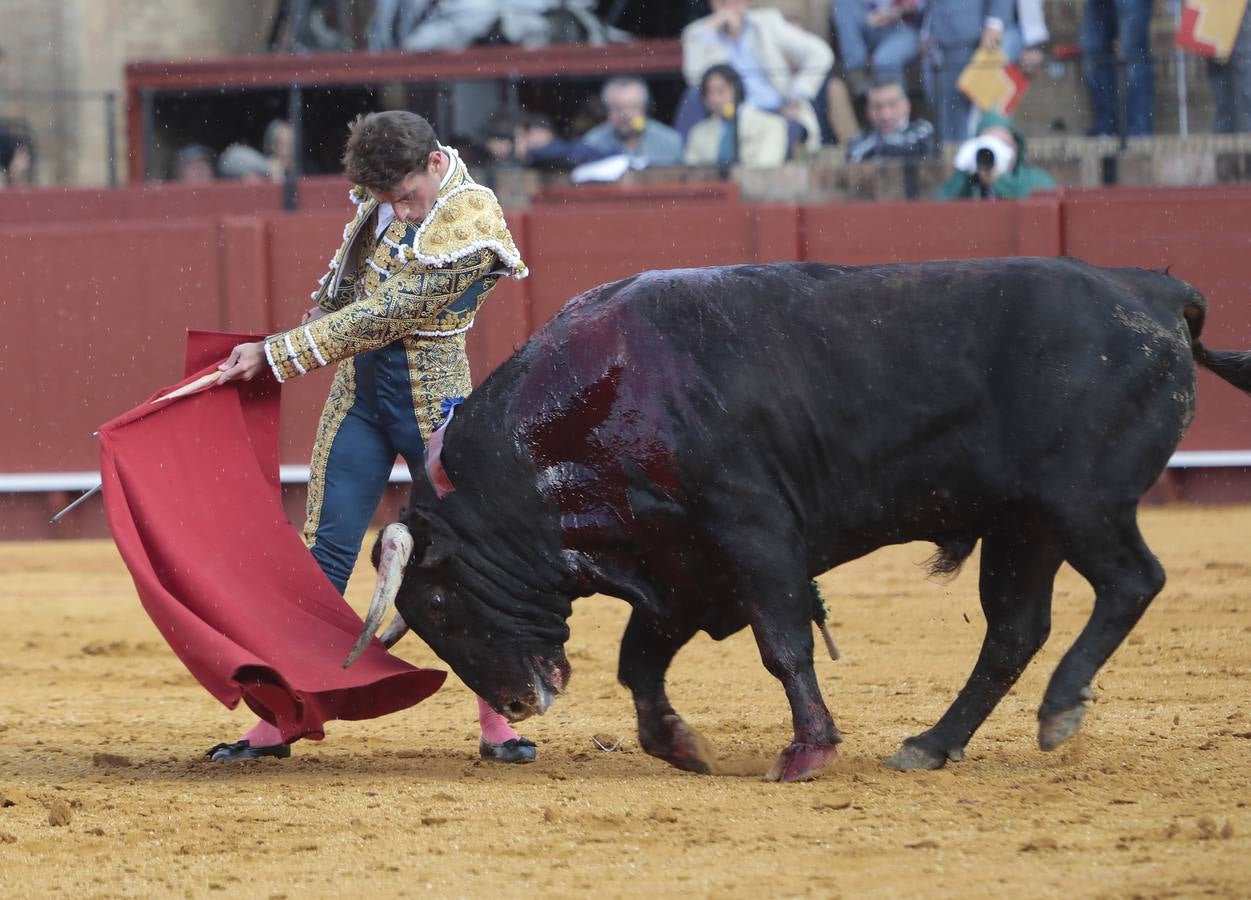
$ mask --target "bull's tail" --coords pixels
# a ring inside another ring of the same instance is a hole
[[[1201,296],[1196,291],[1194,296],[1187,301],[1183,311],[1190,334],[1192,354],[1197,363],[1244,392],[1251,394],[1251,351],[1233,351],[1213,350],[1204,346],[1199,339],[1206,315],[1206,304]]]
[[[1199,341],[1194,341],[1191,346],[1195,361],[1227,382],[1245,392],[1251,395],[1251,351],[1232,351],[1212,350],[1205,347]]]

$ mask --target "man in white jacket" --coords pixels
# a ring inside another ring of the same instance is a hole
[[[733,67],[743,80],[747,102],[756,108],[780,114],[805,129],[805,145],[814,150],[820,143],[820,129],[813,104],[833,66],[834,56],[828,44],[819,37],[791,23],[777,9],[751,9],[747,0],[710,0],[712,14],[690,23],[682,32],[683,70],[688,85],[699,85],[704,73],[714,65],[727,64]]]

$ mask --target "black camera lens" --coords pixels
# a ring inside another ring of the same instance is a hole
[[[995,156],[993,151],[985,146],[977,150],[975,160],[977,169],[993,169],[995,165]]]

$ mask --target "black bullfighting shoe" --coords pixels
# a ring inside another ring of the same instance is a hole
[[[220,743],[211,748],[207,753],[210,760],[215,762],[234,761],[264,757],[274,757],[282,759],[291,757],[291,746],[285,743],[267,746],[253,747],[248,740],[240,740],[233,743]]]
[[[529,763],[535,761],[537,754],[537,748],[534,742],[523,737],[513,739],[500,743],[490,743],[480,737],[479,750],[481,758],[506,763]]]

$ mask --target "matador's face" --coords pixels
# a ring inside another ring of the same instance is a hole
[[[386,191],[370,189],[371,195],[381,203],[391,203],[397,220],[419,224],[429,214],[437,198],[441,182],[450,162],[442,152],[436,150],[432,152],[424,167],[408,175],[397,185]]]

